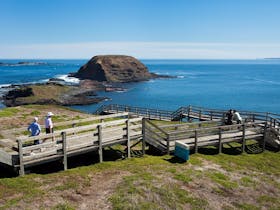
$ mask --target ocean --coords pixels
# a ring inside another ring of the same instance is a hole
[[[147,66],[150,71],[158,74],[174,76],[176,78],[162,79],[156,79],[148,81],[136,83],[129,83],[121,85],[127,90],[118,92],[107,92],[101,91],[97,92],[99,96],[104,96],[111,99],[97,104],[82,106],[72,106],[72,108],[91,113],[95,111],[99,106],[112,103],[168,110],[175,110],[182,106],[192,105],[210,108],[227,109],[247,110],[280,113],[280,60],[274,59],[257,59],[255,60],[140,60]],[[0,65],[0,87],[7,86],[11,84],[18,84],[44,82],[51,78],[60,78],[74,84],[78,82],[78,79],[68,78],[67,74],[71,72],[75,72],[88,60],[27,60],[36,64],[20,65],[16,64],[24,60],[0,60],[0,63],[9,63],[15,65]],[[0,108],[5,107],[1,102]],[[4,90],[0,89],[0,95]]]

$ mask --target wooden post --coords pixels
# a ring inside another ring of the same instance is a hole
[[[242,124],[242,154],[245,150],[246,141],[245,138],[245,124]]]
[[[64,170],[67,170],[68,169],[67,156],[67,149],[66,136],[66,132],[63,132],[61,133],[62,137],[62,144],[63,156],[63,160]]]
[[[142,154],[145,155],[146,140],[145,131],[145,125],[146,127],[145,123],[146,119],[144,117],[142,120]]]
[[[198,151],[198,133],[196,129],[195,131],[195,153],[199,152]]]
[[[214,112],[210,111],[210,119],[212,122],[213,118],[213,113]]]
[[[19,171],[19,175],[21,176],[25,175],[25,172],[23,160],[23,151],[22,146],[23,148],[22,143],[22,142],[19,138],[17,141],[18,143],[18,147],[19,163],[20,167]]]
[[[190,117],[191,107],[190,105],[188,108],[188,123],[190,121]]]
[[[98,134],[99,148],[99,161],[100,163],[103,162],[103,152],[102,148],[103,150],[102,145],[102,125],[98,125]]]
[[[130,148],[131,150],[130,145],[130,123],[129,118],[126,122],[126,128],[127,142],[127,157],[130,158],[131,157],[131,153]]]
[[[170,134],[167,134],[167,155],[170,155]]]
[[[199,114],[199,121],[201,121],[202,115],[202,111],[200,109]]]
[[[219,155],[222,151],[222,129],[223,128],[219,127]]]
[[[224,126],[225,122],[225,113],[222,113],[222,123]]]
[[[266,138],[267,134],[267,129],[268,125],[267,127],[267,121],[264,128],[264,132],[263,141],[262,150],[265,151]]]

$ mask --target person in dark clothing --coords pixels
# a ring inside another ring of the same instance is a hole
[[[232,125],[233,123],[233,112],[231,108],[226,114],[226,119],[225,124],[228,125]]]

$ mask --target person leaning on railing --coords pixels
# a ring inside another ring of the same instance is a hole
[[[235,110],[233,110],[233,120],[236,120],[237,122],[237,124],[241,124],[242,123],[242,119],[239,113]]]

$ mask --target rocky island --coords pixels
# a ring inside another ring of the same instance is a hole
[[[77,72],[68,74],[69,76],[79,78],[81,83],[78,86],[70,85],[63,83],[63,81],[51,78],[49,82],[41,84],[35,84],[14,86],[12,90],[8,91],[3,97],[4,104],[7,106],[15,106],[27,104],[46,104],[69,105],[84,105],[97,103],[105,99],[104,97],[97,97],[95,91],[99,90],[110,91],[119,91],[123,90],[120,84],[131,82],[138,82],[161,77],[169,77],[154,74],[149,72],[147,67],[137,59],[130,56],[120,55],[103,55],[99,56],[95,56],[80,68]]]
[[[130,56],[120,55],[106,55],[102,56],[95,56],[79,69],[78,73],[74,73],[71,75],[80,79],[86,79],[95,80],[101,82],[117,83],[136,82],[148,80],[154,78],[161,77],[157,75],[149,72],[147,67],[141,62],[135,58]]]

